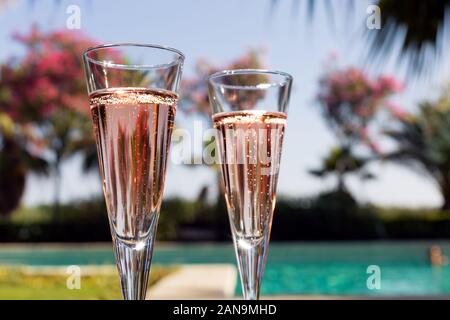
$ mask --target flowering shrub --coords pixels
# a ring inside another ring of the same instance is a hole
[[[403,89],[403,85],[393,77],[389,76],[380,76],[375,79],[371,79],[359,69],[352,67],[342,70],[334,70],[325,74],[320,80],[320,88],[318,96],[318,100],[322,108],[326,121],[335,132],[343,144],[349,144],[357,141],[361,141],[366,143],[373,148],[376,148],[368,134],[368,126],[382,106],[386,106],[399,114],[401,113],[401,108],[394,104],[385,100],[392,94],[399,92]]]
[[[21,174],[25,175],[27,170],[35,170],[35,166],[28,165],[30,156],[51,165],[55,174],[55,192],[59,192],[60,166],[62,159],[85,147],[95,147],[90,126],[91,122],[88,116],[89,110],[81,56],[83,51],[97,43],[77,33],[66,30],[47,33],[41,33],[36,26],[27,34],[13,34],[14,39],[24,46],[26,50],[24,56],[11,58],[0,66],[0,114],[14,120],[14,132],[6,136],[5,131],[0,131],[0,136],[3,140],[15,138],[15,144],[23,153],[16,153],[16,165],[21,167]],[[3,145],[0,149],[0,162],[7,163],[11,155]],[[23,157],[17,158],[21,154],[27,156],[28,160]],[[11,183],[21,180],[16,178]],[[17,188],[21,193],[24,188]],[[55,195],[55,203],[59,197]],[[41,164],[38,169],[43,169]]]
[[[260,59],[260,51],[252,50],[230,63],[223,66],[217,66],[205,59],[200,59],[196,65],[196,76],[192,78],[184,78],[181,83],[181,90],[182,94],[179,104],[182,110],[188,113],[199,113],[205,115],[210,118],[211,113],[208,96],[208,89],[207,78],[212,74],[221,70],[240,69],[259,69],[264,67]],[[246,81],[245,77],[240,77],[241,81]]]
[[[35,26],[28,35],[14,34],[13,38],[26,47],[26,55],[20,59],[14,58],[0,66],[0,109],[10,115],[15,121],[20,123],[45,121],[60,109],[65,108],[86,114],[88,110],[81,54],[88,47],[95,45],[95,43],[79,34],[69,31],[58,31],[47,34],[41,33]]]
[[[366,170],[365,166],[371,158],[364,155],[357,155],[355,146],[364,145],[377,155],[382,153],[378,145],[369,134],[369,128],[380,108],[384,107],[400,117],[404,114],[403,110],[397,105],[387,100],[393,94],[399,92],[403,89],[403,85],[393,77],[383,75],[373,79],[357,68],[352,67],[342,70],[332,69],[319,80],[320,87],[317,99],[322,109],[323,115],[329,127],[333,130],[339,145],[335,148],[323,160],[320,168],[309,171],[320,178],[330,174],[334,174],[337,178],[337,188],[338,194],[349,194],[345,184],[345,177],[349,174],[356,174],[363,180],[373,179],[374,175]]]

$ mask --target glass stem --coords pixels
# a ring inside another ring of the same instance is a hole
[[[264,270],[267,251],[267,245],[268,239],[263,239],[256,243],[250,243],[244,240],[235,239],[235,246],[239,272],[240,273],[243,295],[245,300],[259,300],[260,286]]]
[[[115,250],[118,270],[120,276],[122,293],[125,300],[145,300],[147,288],[148,279],[151,263],[153,248],[156,232],[159,213],[154,213],[152,218],[150,230],[147,237],[138,241],[125,241],[114,236]]]

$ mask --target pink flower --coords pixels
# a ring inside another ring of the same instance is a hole
[[[404,84],[399,81],[395,78],[391,76],[380,76],[378,79],[378,85],[385,90],[391,92],[396,93],[401,92],[404,88]]]
[[[17,121],[24,123],[31,121],[39,121],[51,118],[54,112],[63,108],[67,108],[88,115],[84,108],[86,104],[86,93],[82,62],[80,58],[83,50],[96,44],[95,42],[85,37],[81,34],[66,30],[47,33],[41,33],[36,26],[26,35],[15,33],[12,37],[26,47],[27,55],[20,61],[13,61],[7,65],[0,66],[0,88],[5,88],[12,93],[8,96],[4,94],[0,96],[0,110],[7,112]],[[117,59],[121,59],[118,54]]]
[[[364,143],[375,151],[379,149],[377,145],[372,142],[368,135],[367,129],[372,120],[376,117],[377,112],[383,107],[387,105],[386,99],[391,95],[402,90],[404,86],[392,76],[381,76],[373,80],[361,70],[354,67],[349,68],[340,70],[332,70],[326,73],[319,81],[320,86],[317,99],[322,107],[323,113],[331,127],[341,139],[346,139],[352,143],[357,139]],[[400,116],[401,114],[400,109],[396,108],[394,111]]]
[[[393,102],[387,102],[386,105],[388,108],[391,114],[396,118],[401,120],[407,118],[409,115],[409,113],[403,109],[403,107]]]

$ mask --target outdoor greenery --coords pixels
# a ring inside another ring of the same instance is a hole
[[[59,274],[52,272],[51,274],[43,272],[30,272],[31,269],[27,268],[0,267],[0,300],[6,299],[11,300],[22,299],[29,300],[37,299],[40,300],[54,299],[65,300],[76,300],[80,299],[85,300],[95,299],[108,300],[122,300],[118,274],[115,268],[111,268],[108,272],[102,269],[102,272],[91,275],[83,275],[80,289],[68,290],[66,285],[67,275],[63,273]],[[152,270],[150,274],[149,285],[153,285],[162,278],[175,270],[171,268],[156,266],[152,266]]]
[[[349,194],[332,191],[313,198],[291,199],[280,198],[277,202],[271,237],[275,241],[316,240],[353,240],[382,239],[386,240],[419,238],[426,239],[450,237],[450,212],[436,209],[424,208],[415,209],[397,208],[385,208],[368,205],[358,205]],[[0,242],[105,242],[111,239],[103,198],[93,200],[61,206],[61,219],[56,222],[49,218],[52,206],[42,206],[31,208],[18,208],[9,219],[4,218],[0,220]],[[163,201],[157,235],[159,241],[229,241],[231,236],[225,208],[218,212],[216,204],[208,204],[198,201],[190,201],[179,199],[167,199]]]
[[[361,24],[358,35],[365,41],[367,50],[362,50],[360,65],[337,65],[337,54],[332,54],[320,79],[306,79],[317,83],[317,94],[312,105],[334,139],[334,143],[307,171],[319,179],[334,178],[334,184],[311,196],[288,198],[278,195],[271,233],[271,241],[335,241],[437,239],[450,238],[450,86],[445,85],[439,97],[408,106],[393,102],[410,80],[427,79],[446,56],[444,36],[448,34],[450,0],[374,0],[381,10],[381,30],[370,30]],[[75,156],[82,155],[84,172],[98,169],[97,152],[91,123],[81,55],[86,48],[94,46],[99,42],[73,30],[65,29],[49,31],[48,26],[33,25],[29,32],[12,34],[22,53],[0,61],[0,243],[51,243],[108,242],[112,239],[105,202],[102,195],[61,204],[60,197],[63,164]],[[158,224],[157,240],[183,243],[205,241],[230,243],[231,235],[219,165],[203,165],[213,172],[215,178],[201,189],[196,199],[164,198]],[[93,272],[82,272],[81,289],[68,290],[65,267],[0,266],[0,299],[122,299],[117,268],[111,266],[89,266]],[[348,176],[367,181],[377,179],[377,174],[368,169],[372,163],[394,163],[405,167],[433,182],[442,199],[442,205],[435,208],[384,207],[358,201],[347,186]],[[177,109],[184,117],[197,116],[212,127],[207,82],[209,74],[225,69],[270,69],[262,50],[252,49],[229,61],[214,63],[206,57],[197,60],[193,73],[183,75]],[[365,22],[364,13],[354,11],[357,0],[336,1],[326,0],[292,0],[292,20],[302,7],[311,23],[320,7],[328,15],[320,23],[328,23],[332,32],[340,31],[336,24],[338,8],[349,22],[352,15],[361,23]],[[30,173],[54,179],[54,197],[52,203],[30,207],[21,202]],[[152,265],[149,287],[177,270],[177,266]],[[378,74],[378,70],[395,60],[399,73],[406,71],[405,84],[390,74]],[[283,273],[291,280],[297,270],[289,265]],[[432,246],[429,259],[433,265],[433,248],[440,252],[440,247]],[[271,11],[281,0],[267,0],[272,2]],[[340,277],[348,272],[340,265]],[[190,154],[192,161],[202,154]],[[215,144],[213,138],[203,145]],[[291,179],[297,179],[294,169]],[[352,55],[361,50],[350,50]],[[112,87],[116,83],[111,75]]]
[[[390,129],[387,129],[385,133],[396,142],[397,147],[394,151],[386,153],[384,158],[388,160],[397,162],[406,165],[426,178],[431,179],[435,184],[442,196],[443,200],[442,209],[450,210],[450,91],[448,85],[443,89],[439,98],[435,101],[427,101],[420,104],[418,112],[415,114],[404,112],[398,112],[393,115],[397,121],[392,124]]]
[[[309,171],[320,178],[332,174],[337,175],[337,190],[342,193],[348,191],[345,184],[345,177],[351,174],[357,174],[362,179],[370,179],[375,176],[364,168],[371,161],[376,160],[380,151],[378,144],[373,140],[373,125],[380,110],[392,105],[387,98],[403,89],[403,85],[393,77],[382,75],[376,78],[372,79],[361,70],[353,67],[342,70],[332,66],[319,81],[319,92],[317,98],[325,121],[336,138],[337,144],[323,160],[320,168]]]
[[[443,197],[443,209],[450,209],[450,106],[447,89],[437,101],[424,101],[413,114],[405,112],[402,106],[392,103],[391,98],[405,86],[390,75],[371,76],[364,70],[353,66],[341,67],[331,64],[318,81],[317,108],[336,140],[336,144],[311,173],[319,177],[334,175],[337,179],[336,188],[307,199],[282,199],[278,201],[272,234],[274,240],[384,239],[450,237],[448,212],[425,209],[416,214],[414,210],[378,208],[369,204],[358,204],[346,187],[345,178],[350,174],[356,174],[362,179],[372,179],[376,176],[367,170],[367,163],[375,161],[391,161],[412,167],[435,181]],[[0,204],[0,241],[36,241],[45,242],[110,241],[110,236],[104,199],[93,199],[67,204],[59,204],[60,167],[62,162],[78,153],[84,156],[86,169],[95,168],[96,155],[80,57],[82,50],[97,43],[81,35],[60,31],[45,33],[34,26],[29,33],[15,35],[16,40],[26,48],[24,56],[14,57],[0,65]],[[221,241],[230,239],[229,226],[222,192],[217,192],[213,202],[207,202],[210,186],[204,186],[196,200],[166,199],[162,206],[158,234],[159,240],[190,241]],[[261,51],[252,50],[232,61],[218,66],[205,59],[198,60],[195,75],[183,79],[178,109],[186,115],[199,114],[211,125],[206,80],[209,74],[222,69],[249,68],[266,68]],[[54,203],[31,208],[20,207],[20,203],[27,175],[31,173],[53,174],[56,183]],[[395,149],[382,151],[378,140],[381,137],[395,141]],[[383,110],[391,114],[381,127],[377,120]],[[222,188],[218,166],[209,166],[215,171],[218,190]],[[385,6],[389,1],[380,1]]]
[[[2,120],[0,135],[7,138],[6,143],[0,151],[0,169],[5,186],[1,188],[0,193],[8,191],[11,198],[10,202],[0,206],[0,214],[7,215],[22,196],[25,177],[29,172],[51,173],[55,182],[54,206],[53,213],[57,216],[59,205],[59,195],[61,179],[60,167],[63,161],[81,150],[87,156],[91,155],[95,149],[88,109],[81,54],[86,48],[93,46],[95,42],[80,35],[75,35],[68,30],[43,33],[35,26],[28,34],[15,34],[14,38],[27,50],[23,57],[14,57],[0,65],[0,116]],[[5,202],[10,198],[0,196]],[[10,161],[12,154],[15,161]],[[6,126],[9,121],[12,125]]]

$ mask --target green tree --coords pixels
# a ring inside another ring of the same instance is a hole
[[[397,146],[395,150],[384,155],[384,158],[407,166],[417,172],[432,180],[443,197],[442,209],[450,210],[450,92],[449,88],[445,88],[440,97],[435,101],[424,102],[419,105],[419,109],[415,115],[399,111],[394,114],[396,121],[395,125],[384,133],[396,142]]]
[[[338,147],[336,147],[331,149],[329,154],[323,158],[320,168],[311,170],[308,171],[315,176],[321,178],[331,175],[336,176],[338,182],[337,185],[337,191],[343,194],[348,192],[345,182],[345,177],[352,174],[356,174],[361,180],[369,180],[374,178],[374,175],[365,168],[367,163],[372,160],[372,158],[353,155],[351,149],[345,149]]]
[[[31,151],[26,145],[29,140],[26,136],[26,132],[16,130],[13,122],[8,115],[4,113],[0,113],[0,180],[0,215],[9,215],[19,204],[25,188],[26,176],[29,170],[40,173],[45,173],[47,169],[47,162],[36,154]]]
[[[337,191],[342,194],[348,192],[344,178],[351,174],[357,174],[362,179],[370,179],[374,177],[365,167],[368,162],[374,158],[371,154],[379,152],[379,147],[370,134],[370,128],[381,108],[390,104],[387,99],[390,95],[401,90],[402,86],[395,78],[382,75],[373,79],[357,68],[352,67],[341,70],[331,67],[319,81],[319,93],[317,98],[325,121],[335,136],[338,144],[323,160],[320,168],[309,171],[315,176],[324,177],[331,174],[337,177]],[[359,156],[357,150],[366,147],[370,152]]]
[[[63,161],[77,152],[94,145],[86,93],[81,55],[86,48],[93,46],[95,42],[78,33],[65,30],[46,33],[41,33],[37,27],[33,27],[31,31],[24,35],[15,33],[14,38],[26,48],[25,55],[21,57],[12,57],[0,66],[0,111],[9,116],[15,123],[14,128],[19,132],[28,132],[24,137],[30,138],[26,145],[28,149],[40,150],[40,157],[45,158],[52,171],[55,185],[54,202],[55,217],[59,209],[61,182],[61,166]]]

